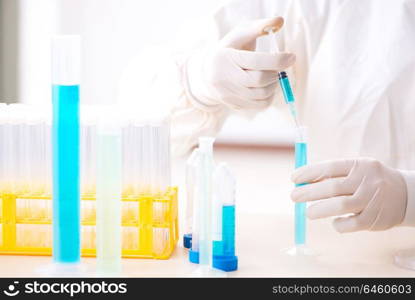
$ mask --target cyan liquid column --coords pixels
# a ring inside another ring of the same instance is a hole
[[[223,240],[223,255],[228,256],[234,256],[235,254],[235,205],[228,205],[224,204],[223,206],[222,217],[223,226],[222,230]]]
[[[295,245],[304,245],[306,241],[306,203],[295,203]],[[307,154],[306,131],[306,127],[297,127],[297,135],[295,145],[295,168],[298,168],[307,164]],[[300,186],[306,184],[305,182],[301,184],[296,184],[296,186]]]
[[[65,263],[75,263],[80,261],[80,181],[79,142],[79,97],[80,75],[80,36],[58,36],[52,39],[52,98],[53,110],[52,133],[53,159],[53,258],[56,262]]]
[[[98,125],[97,154],[97,192],[97,221],[96,225],[97,239],[97,271],[100,276],[107,276],[120,274],[121,268],[121,206],[122,184],[122,164],[121,131],[120,124],[117,120],[115,109],[111,109],[112,114],[104,114],[105,118],[101,119]]]

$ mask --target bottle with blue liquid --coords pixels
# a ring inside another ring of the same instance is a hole
[[[187,239],[190,245],[189,256],[189,261],[201,265],[212,267],[226,272],[237,270],[238,266],[238,259],[235,253],[235,180],[233,175],[225,163],[220,163],[215,169],[211,163],[207,169],[204,163],[204,151],[201,146],[191,161],[199,161],[199,163],[193,166],[197,169],[196,173],[198,174],[195,187],[195,194],[193,206],[193,218],[192,235]],[[213,162],[211,155],[211,151],[209,151],[209,161]],[[209,236],[208,240],[203,236]],[[210,249],[207,252],[205,248]]]

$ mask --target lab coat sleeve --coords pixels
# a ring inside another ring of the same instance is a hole
[[[406,182],[407,190],[407,204],[405,216],[401,226],[415,226],[415,171],[400,171],[403,176]]]

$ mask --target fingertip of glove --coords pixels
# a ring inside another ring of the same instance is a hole
[[[338,217],[333,220],[332,224],[335,230],[339,233],[345,233],[350,232],[347,229],[346,224],[345,224],[347,221],[347,217]]]
[[[318,215],[315,209],[313,204],[312,206],[309,206],[306,211],[307,218],[311,219],[309,220],[314,220],[319,219],[319,213]]]
[[[301,169],[296,169],[293,173],[292,171],[291,177],[291,181],[294,183],[301,183],[298,180],[300,176],[301,171],[299,170]]]
[[[284,18],[280,16],[278,16],[268,19],[265,20],[265,24],[262,29],[262,35],[268,34],[271,32],[275,33],[276,32],[277,32],[283,27],[284,23]]]

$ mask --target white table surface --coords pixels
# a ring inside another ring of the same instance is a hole
[[[415,228],[396,228],[382,232],[361,232],[341,235],[333,230],[330,219],[308,222],[308,239],[310,247],[320,255],[306,261],[294,259],[284,254],[283,249],[292,246],[293,234],[292,204],[288,197],[292,187],[288,177],[292,167],[292,150],[281,150],[269,148],[256,149],[233,147],[218,147],[215,151],[216,161],[227,161],[238,177],[237,205],[237,254],[239,258],[239,270],[229,273],[227,277],[305,277],[330,276],[343,277],[357,276],[364,277],[415,277],[415,271],[400,269],[393,264],[393,253],[400,249],[415,247]],[[198,266],[188,262],[187,250],[179,243],[170,260],[123,259],[123,271],[121,276],[138,277],[187,277],[193,275]],[[20,277],[43,276],[38,270],[51,262],[51,257],[23,256],[0,256],[0,277]],[[176,160],[174,166],[173,182],[181,188],[180,199],[184,200],[183,185],[183,160]],[[86,267],[86,271],[79,276],[94,276],[95,258],[83,258],[82,262]],[[181,201],[179,211],[181,216],[184,216],[185,201]]]

